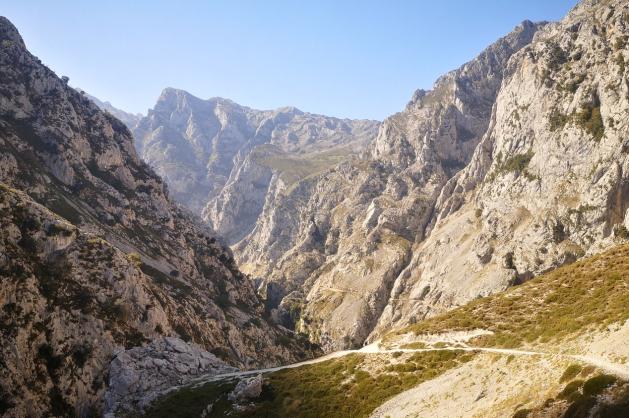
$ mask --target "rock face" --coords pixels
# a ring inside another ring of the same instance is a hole
[[[144,347],[135,347],[117,354],[111,363],[109,371],[109,383],[105,399],[105,414],[116,411],[143,409],[160,394],[174,386],[183,385],[202,375],[227,373],[237,371],[237,369],[228,365],[214,355],[202,349],[196,345],[187,343],[179,338],[167,337],[162,339],[157,339]]]
[[[163,91],[154,108],[133,130],[139,154],[165,179],[174,198],[205,219],[229,243],[235,243],[247,235],[255,224],[262,210],[271,181],[281,181],[286,188],[303,178],[320,173],[346,156],[360,151],[375,137],[378,122],[345,120],[306,113],[294,108],[284,108],[271,111],[260,111],[241,106],[227,99],[217,98],[202,100],[184,91],[168,88]]]
[[[247,378],[240,380],[232,392],[229,393],[228,398],[231,401],[235,403],[241,403],[249,401],[257,398],[261,395],[262,391],[263,383],[263,379],[262,375],[258,375],[251,378]]]
[[[625,67],[629,26],[626,1],[583,1],[560,22],[535,24],[525,21],[470,62],[438,79],[431,91],[417,91],[404,111],[387,118],[363,158],[348,159],[320,174],[308,177],[288,187],[272,178],[262,212],[250,234],[232,247],[242,269],[261,277],[260,289],[276,319],[308,334],[328,350],[357,346],[376,338],[393,327],[401,326],[497,291],[626,239],[628,199],[628,81]]]
[[[162,180],[137,156],[129,130],[118,120],[101,110],[86,97],[70,87],[28,52],[14,25],[0,17],[0,231],[0,414],[7,417],[80,415],[100,414],[108,379],[109,362],[120,350],[138,347],[164,336],[175,336],[200,346],[232,365],[246,367],[291,362],[306,355],[290,334],[263,319],[264,307],[250,282],[237,268],[230,252],[169,199]]]
[[[292,304],[278,308],[301,312],[298,326],[330,350],[362,344],[378,321],[396,280],[413,256],[415,245],[424,239],[426,229],[435,215],[434,208],[442,189],[455,174],[469,163],[473,153],[489,126],[493,107],[510,57],[531,42],[535,33],[542,25],[525,22],[509,35],[490,47],[473,61],[439,79],[431,92],[417,91],[405,111],[386,119],[365,158],[345,161],[322,175],[303,181],[288,193],[278,185],[272,199],[267,199],[263,213],[251,235],[234,247],[238,260],[252,272],[279,286],[283,295],[291,294]]]

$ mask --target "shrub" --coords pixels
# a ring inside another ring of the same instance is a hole
[[[564,241],[566,235],[564,226],[562,222],[558,220],[554,226],[553,229],[553,239],[555,243],[559,243],[563,241]]]
[[[603,374],[591,378],[586,381],[583,385],[583,394],[589,396],[597,395],[603,392],[603,391],[617,382],[617,377],[610,375]]]
[[[629,231],[624,225],[620,224],[621,225],[616,225],[614,228],[614,236],[624,239],[629,239]]]
[[[127,259],[138,267],[140,267],[142,263],[142,260],[140,254],[136,252],[132,252],[127,254]]]
[[[574,380],[567,384],[561,392],[557,396],[557,398],[562,399],[574,399],[575,395],[579,395],[579,391],[582,386],[584,382],[581,380]]]
[[[528,165],[534,154],[531,150],[524,154],[517,154],[507,159],[504,163],[501,168],[502,171],[507,171],[522,172]]]
[[[513,418],[525,418],[529,416],[529,415],[532,411],[529,409],[520,409],[514,413]]]
[[[563,114],[557,110],[554,110],[549,116],[549,130],[554,131],[561,129],[568,123],[569,117]]]
[[[45,363],[49,376],[54,380],[56,380],[57,370],[62,366],[63,362],[63,357],[54,354],[54,350],[50,344],[46,343],[42,343],[38,348],[37,354],[39,359]]]
[[[604,134],[604,126],[600,110],[600,106],[587,106],[575,115],[575,121],[577,125],[593,136],[596,141],[600,141]]]
[[[583,367],[577,364],[572,364],[566,369],[560,379],[561,384],[562,383],[566,381],[570,380],[577,376],[581,371]]]
[[[92,352],[92,347],[89,343],[86,343],[75,346],[72,352],[72,357],[74,362],[78,368],[83,368],[85,364],[90,357]]]

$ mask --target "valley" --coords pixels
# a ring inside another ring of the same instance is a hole
[[[625,0],[580,0],[560,21],[523,21],[470,60],[436,79],[431,90],[416,89],[406,106],[381,121],[327,116],[289,106],[258,110],[221,97],[201,98],[179,88],[165,87],[147,114],[128,112],[71,85],[31,53],[13,22],[0,18],[0,417],[36,417],[421,417],[604,418],[629,416],[629,149],[629,2]]]

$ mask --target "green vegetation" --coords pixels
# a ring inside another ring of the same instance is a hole
[[[442,332],[450,330],[462,330],[485,329],[495,333],[475,338],[471,343],[486,346],[517,347],[524,343],[555,341],[591,329],[601,329],[613,323],[626,321],[629,317],[629,245],[622,245],[608,251],[540,276],[503,293],[476,300],[462,307],[403,329],[399,333],[413,332],[417,334]]]
[[[580,127],[593,136],[596,141],[600,141],[604,134],[604,126],[600,111],[600,106],[586,106],[579,112],[574,115],[575,123]]]
[[[140,254],[136,252],[132,252],[127,254],[127,259],[138,267],[140,267],[142,263],[142,260]]]
[[[592,104],[583,107],[580,111],[567,115],[563,114],[557,110],[554,110],[549,116],[549,129],[552,131],[563,129],[566,124],[571,121],[577,126],[589,133],[596,141],[600,141],[604,134],[604,125],[600,110],[600,105],[596,104]]]
[[[572,364],[566,369],[560,379],[560,383],[562,383],[566,381],[571,380],[577,376],[582,370],[582,366],[578,364]]]
[[[589,417],[593,416],[600,417],[621,417],[629,416],[629,382],[619,381],[616,377],[604,374],[599,374],[587,380],[572,380],[553,398],[548,399],[541,405],[533,410],[529,410],[535,416]]]
[[[340,148],[324,152],[301,155],[296,155],[286,154],[274,147],[268,146],[263,146],[254,150],[253,158],[259,164],[279,172],[282,179],[287,185],[289,194],[298,182],[306,178],[319,174],[343,161],[349,155],[350,150],[346,148]]]
[[[456,366],[472,358],[473,354],[461,351],[451,351],[446,350],[413,354],[401,364],[389,366],[386,370],[369,373],[363,369],[364,355],[354,354],[316,364],[278,371],[266,376],[262,394],[249,410],[243,411],[232,411],[230,416],[239,417],[289,417],[293,418],[320,417],[368,417],[374,409],[393,396],[422,382],[431,379]],[[211,383],[195,388],[186,388],[158,400],[147,413],[146,417],[179,417],[198,416],[207,405],[214,402],[214,406],[208,417],[221,417],[231,406],[225,396],[234,386],[234,382],[229,383]]]
[[[549,116],[549,129],[552,131],[563,129],[569,120],[568,116],[555,109]]]
[[[304,417],[338,416],[351,417],[367,417],[378,406],[391,397],[424,381],[434,378],[449,369],[471,358],[472,354],[460,351],[434,351],[436,352],[415,353],[402,364],[371,374],[361,368],[365,357],[358,355],[350,355],[343,358],[293,369],[287,369],[268,375],[267,399],[256,404],[255,409],[243,415],[249,417],[289,416],[297,418]]]
[[[225,412],[231,409],[231,405],[227,398],[227,394],[235,387],[236,381],[222,383],[210,383],[197,387],[186,387],[155,401],[147,411],[144,416],[148,418],[176,418],[199,417],[208,404],[213,403],[212,412],[211,416],[224,416]]]
[[[614,232],[614,236],[617,237],[624,239],[629,239],[629,231],[624,225],[620,224],[615,226],[613,232]]]
[[[598,395],[606,389],[616,383],[618,379],[615,376],[603,374],[591,378],[586,381],[583,385],[583,394],[587,396],[593,396]]]
[[[492,180],[496,176],[504,173],[513,172],[524,175],[527,179],[531,181],[539,179],[539,176],[534,175],[526,170],[527,167],[534,155],[534,153],[529,150],[528,152],[521,154],[516,154],[508,158],[503,163],[502,159],[503,157],[501,152],[496,157],[497,167],[493,173],[488,178],[488,180]]]
[[[530,161],[534,155],[532,151],[528,151],[527,153],[523,154],[517,154],[507,159],[501,167],[501,170],[504,171],[522,172],[528,165]]]
[[[516,412],[513,416],[513,418],[525,418],[529,416],[532,411],[529,409],[521,409],[517,411]]]

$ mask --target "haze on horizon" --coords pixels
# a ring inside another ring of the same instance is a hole
[[[202,98],[218,96],[229,98],[243,105],[261,109],[295,106],[305,111],[339,117],[381,119],[402,109],[416,88],[429,89],[438,76],[461,65],[522,21],[557,20],[576,4],[576,0],[511,2],[507,5],[496,0],[429,2],[397,1],[385,3],[374,1],[347,1],[340,5],[331,0],[300,4],[281,1],[186,2],[142,1],[80,2],[76,0],[57,2],[38,0],[6,3],[0,13],[15,23],[31,51],[58,74],[70,76],[70,83],[125,111],[147,113],[164,87],[180,88]]]

